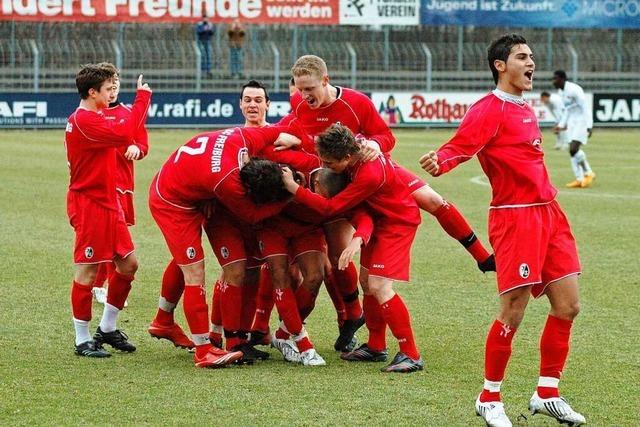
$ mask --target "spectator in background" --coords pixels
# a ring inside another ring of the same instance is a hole
[[[215,27],[211,23],[207,21],[207,17],[205,13],[202,20],[197,23],[196,28],[196,34],[198,45],[201,55],[201,70],[210,76],[211,74],[212,63],[211,52],[211,39],[215,31]]]
[[[229,28],[228,32],[230,55],[230,72],[232,77],[243,78],[243,45],[245,41],[245,37],[246,33],[244,28],[238,19],[235,19]]]

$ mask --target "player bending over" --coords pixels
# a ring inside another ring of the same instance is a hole
[[[370,243],[363,249],[361,259],[360,282],[364,291],[364,313],[369,335],[368,342],[350,353],[343,353],[342,359],[358,361],[383,361],[387,359],[386,338],[387,324],[399,343],[400,351],[389,365],[381,370],[388,372],[411,372],[423,369],[424,364],[415,343],[408,310],[403,301],[393,288],[394,281],[409,281],[410,250],[420,219],[419,208],[409,194],[406,185],[397,178],[394,167],[386,157],[380,154],[372,161],[365,161],[360,157],[361,145],[346,126],[334,124],[317,138],[316,149],[324,165],[339,173],[347,172],[351,181],[344,190],[331,199],[327,199],[301,186],[295,182],[290,171],[285,171],[283,177],[287,190],[294,194],[294,200],[309,207],[325,217],[332,217],[349,210],[361,203],[365,203],[375,217],[374,228]]]

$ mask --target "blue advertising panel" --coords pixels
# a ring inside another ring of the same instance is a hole
[[[557,28],[640,28],[640,0],[421,0],[421,25],[458,25]]]
[[[170,128],[185,127],[223,127],[243,124],[244,120],[239,109],[239,95],[231,93],[204,94],[196,93],[172,93],[162,94],[154,93],[148,116],[147,127],[166,127]],[[79,106],[78,93],[0,93],[0,128],[65,128],[67,117]],[[273,124],[289,113],[290,108],[288,93],[271,94],[271,105],[266,119]],[[119,99],[126,103],[132,102],[134,93],[122,93]]]

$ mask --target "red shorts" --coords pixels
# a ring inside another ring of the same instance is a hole
[[[428,184],[414,173],[408,170],[394,162],[394,166],[395,172],[400,181],[404,183],[408,186],[409,193],[412,193]]]
[[[261,264],[259,250],[255,231],[248,225],[234,219],[231,213],[218,205],[212,218],[205,221],[204,228],[212,248],[218,260],[219,264],[223,267],[234,262],[243,261],[247,262],[246,268],[258,268]]]
[[[69,191],[67,197],[67,212],[71,225],[74,229],[76,237],[74,248],[74,264],[91,264],[111,261],[116,256],[124,258],[135,250],[131,236],[125,223],[122,211],[113,211],[102,206],[78,192]]]
[[[542,295],[548,284],[574,274],[581,273],[581,268],[575,242],[568,221],[556,200],[548,204],[519,208],[507,208],[489,209],[489,239],[495,253],[497,272],[498,289],[501,294],[522,286],[532,286],[531,293],[536,298]]]
[[[127,226],[131,226],[135,225],[135,217],[133,197],[133,193],[129,191],[122,193],[119,191],[117,191],[118,199],[124,213],[125,222]]]
[[[204,259],[204,254],[201,242],[202,232],[202,225],[204,220],[204,216],[202,212],[196,209],[187,209],[176,206],[161,198],[156,189],[157,175],[152,181],[149,194],[149,207],[152,215],[163,235],[171,253],[174,259],[178,265],[187,265],[199,262]]]
[[[370,276],[377,276],[399,281],[409,281],[410,277],[410,267],[411,247],[417,230],[417,226],[413,226],[381,223],[376,222],[370,242],[362,248],[361,261],[361,266],[368,270]]]
[[[315,225],[304,225],[292,220],[281,217],[275,217],[270,219],[258,233],[259,247],[262,258],[266,258],[279,255],[288,255],[291,262],[294,262],[297,257],[308,252],[325,252],[326,248],[323,229],[319,226]]]

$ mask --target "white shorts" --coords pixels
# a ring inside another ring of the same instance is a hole
[[[569,119],[567,124],[566,137],[568,142],[575,141],[579,141],[581,144],[586,145],[588,141],[588,135],[587,126],[584,120],[580,119]]]

